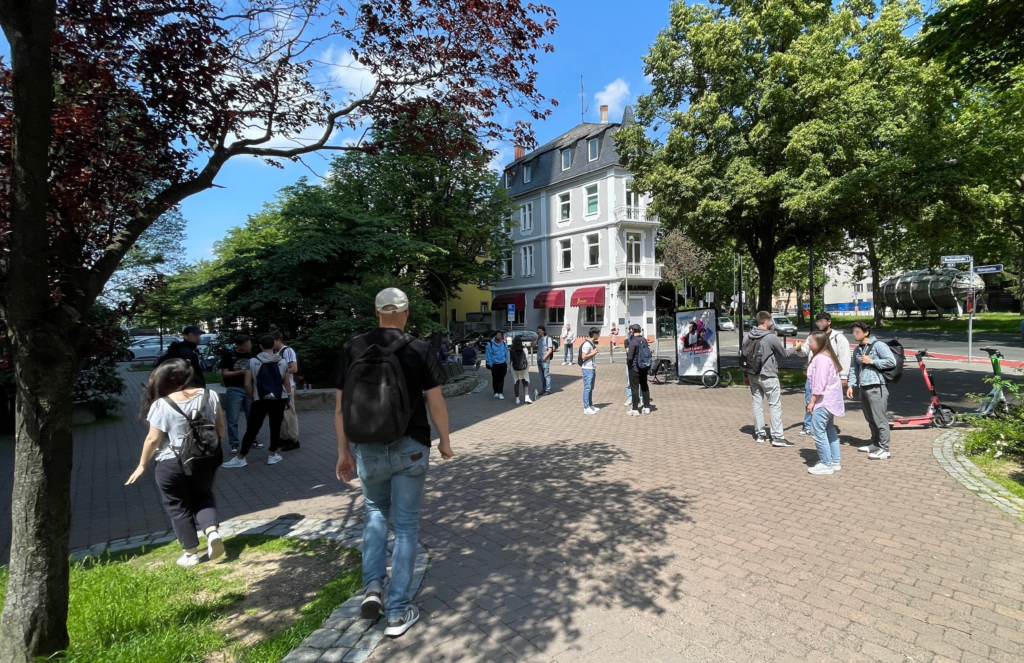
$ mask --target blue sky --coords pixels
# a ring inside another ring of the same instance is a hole
[[[547,1],[554,8],[560,25],[551,39],[556,52],[540,56],[538,85],[546,97],[558,99],[559,105],[548,120],[534,125],[538,143],[543,143],[580,122],[581,107],[579,95],[580,75],[584,76],[588,121],[597,121],[600,103],[610,103],[610,120],[618,122],[624,105],[646,90],[641,59],[658,32],[667,24],[669,0],[635,0],[628,2],[605,0]],[[229,227],[242,225],[250,214],[258,212],[265,202],[272,200],[279,189],[294,182],[302,176],[324,175],[329,154],[324,157],[315,156],[307,159],[308,168],[300,164],[288,164],[282,171],[253,158],[231,160],[222,170],[216,181],[218,187],[193,196],[183,203],[182,212],[188,223],[187,254],[190,259],[211,258],[213,243],[222,238]],[[501,145],[500,160],[511,161],[512,145]],[[509,123],[526,115],[511,108],[506,116]]]

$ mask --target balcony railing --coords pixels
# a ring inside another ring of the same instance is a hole
[[[657,223],[658,219],[656,215],[648,215],[646,207],[624,206],[619,206],[615,208],[615,219],[619,222],[628,221],[645,223]]]
[[[627,276],[631,278],[654,279],[660,279],[662,265],[653,263],[620,263],[616,265],[616,271],[617,277],[622,278]]]

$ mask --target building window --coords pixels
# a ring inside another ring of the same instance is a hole
[[[512,325],[515,326],[521,326],[525,325],[525,310],[517,309],[515,312],[515,316]]]
[[[571,149],[564,149],[561,153],[561,163],[563,171],[568,170],[571,166],[572,156]]]
[[[571,215],[570,192],[559,194],[558,198],[559,208],[559,222],[566,222],[571,220]]]
[[[584,324],[604,324],[604,306],[589,306],[585,308],[585,319]]]
[[[560,271],[568,271],[572,269],[572,251],[571,253],[572,242],[571,238],[559,240],[559,251],[560,255],[559,262],[559,267]]]
[[[457,322],[458,320],[458,313],[456,309],[452,309],[451,312],[451,321],[453,322]]]
[[[533,229],[533,211],[532,202],[531,202],[521,206],[520,211],[520,227],[521,233],[532,233]]]
[[[521,247],[521,276],[534,276],[534,247],[531,245]]]
[[[600,233],[595,233],[586,235],[587,257],[587,266],[588,268],[600,266]]]
[[[595,184],[585,187],[586,205],[586,215],[593,215],[598,214],[599,210],[598,197],[598,185]]]
[[[482,313],[486,313],[490,312],[490,303],[486,301],[482,301],[481,303],[480,301],[480,312]]]
[[[502,261],[502,277],[506,279],[513,277],[512,253],[508,252],[503,256]]]
[[[548,308],[547,320],[549,324],[564,324],[565,309],[563,308]]]
[[[627,235],[627,244],[626,248],[627,256],[627,263],[632,264],[637,264],[641,263],[642,247],[641,237],[640,233],[629,232]]]
[[[523,183],[526,184],[531,182],[532,176],[532,164],[523,164]]]
[[[505,188],[508,189],[512,186],[514,178],[514,173],[510,170],[511,171],[506,171],[505,176]]]
[[[599,155],[599,139],[595,138],[588,141],[588,151],[589,161],[594,161],[598,159]]]

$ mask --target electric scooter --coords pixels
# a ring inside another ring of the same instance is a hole
[[[957,420],[962,421],[968,421],[979,418],[993,416],[999,416],[1006,413],[1009,407],[1001,386],[997,381],[990,392],[982,398],[980,407],[974,411],[957,413]],[[1000,360],[1004,357],[999,350],[991,348],[982,348],[989,356],[992,365],[993,377],[997,378],[1001,377],[1001,367]]]
[[[893,416],[890,420],[890,428],[900,428],[914,426],[925,426],[933,424],[941,428],[948,428],[955,422],[955,412],[951,407],[941,404],[936,392],[934,382],[924,362],[924,357],[929,356],[926,349],[915,352],[915,356],[922,374],[925,384],[929,390],[930,400],[927,412],[923,415],[906,417]]]

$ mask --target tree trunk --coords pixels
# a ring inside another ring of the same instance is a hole
[[[758,272],[758,311],[773,312],[774,286],[774,279],[776,267],[775,262],[777,256],[769,251],[761,251],[754,259]]]
[[[868,238],[866,242],[868,250],[868,260],[871,270],[872,305],[873,311],[873,327],[880,327],[884,326],[884,306],[879,285],[879,266],[880,262],[876,250],[875,243],[873,238]]]

